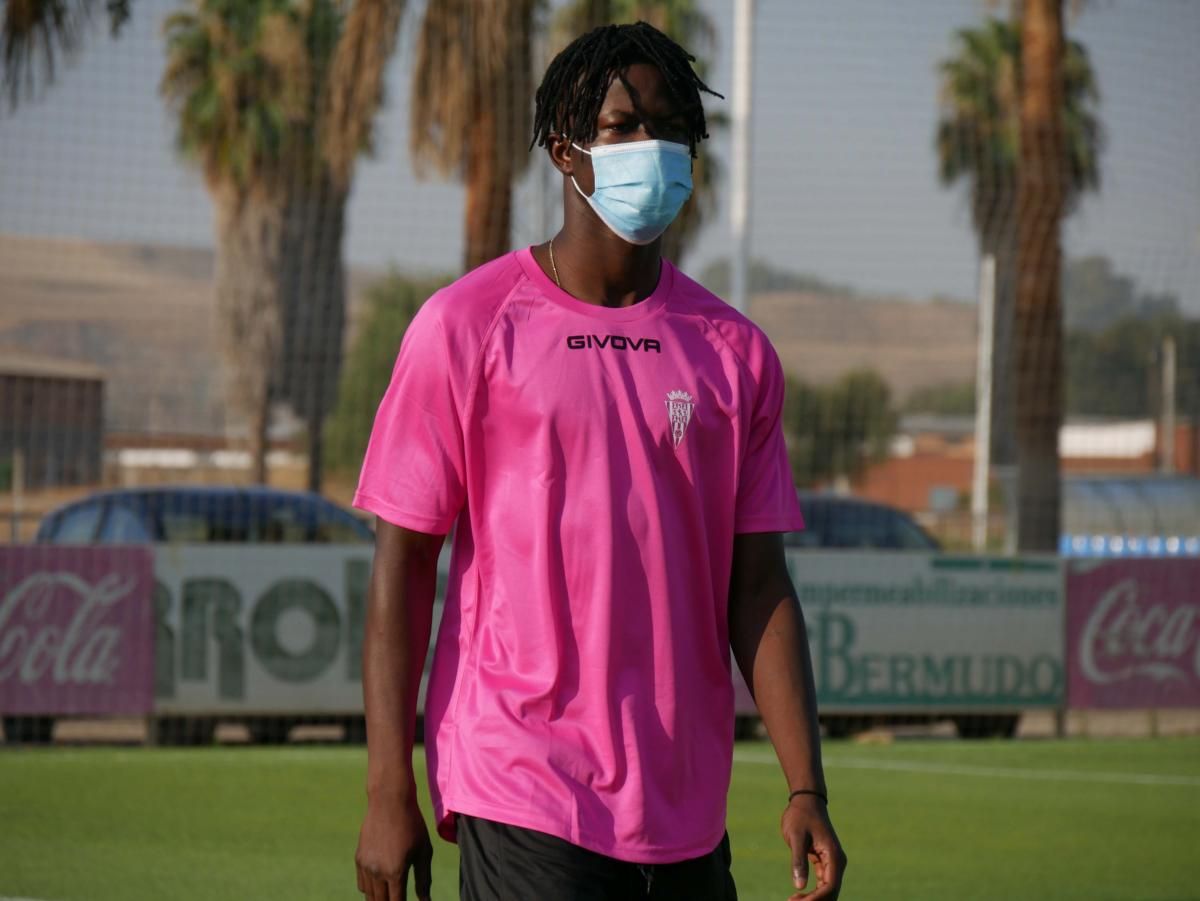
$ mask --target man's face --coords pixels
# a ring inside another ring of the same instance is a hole
[[[579,145],[589,149],[594,146],[658,139],[689,145],[687,122],[658,67],[645,63],[635,63],[625,71],[625,85],[620,78],[614,78],[608,90],[597,119],[597,137],[593,143]],[[592,194],[594,183],[591,162],[588,156],[572,149],[571,155],[576,179],[585,193]]]
[[[655,139],[688,144],[687,122],[658,68],[645,62],[629,66],[624,75],[629,87],[619,78],[615,78],[609,88],[597,119],[597,136],[595,144],[608,144]]]

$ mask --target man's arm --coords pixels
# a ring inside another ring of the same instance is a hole
[[[376,547],[369,590],[363,649],[363,684],[368,746],[367,788],[368,804],[356,854],[358,888],[371,901],[400,901],[407,896],[408,871],[413,870],[417,899],[430,898],[432,845],[418,804],[412,762],[419,687],[430,638],[438,556],[445,537],[405,529],[377,518]]]
[[[757,704],[787,780],[789,792],[804,789],[828,797],[821,760],[815,686],[803,615],[786,564],[780,533],[752,533],[735,535],[729,602],[730,639],[736,661]],[[814,794],[800,794],[789,801],[782,817],[781,831],[792,852],[794,885],[801,890],[807,882],[809,857],[813,860],[818,878],[817,889],[803,897],[814,899],[835,899],[840,891],[846,858],[830,821],[824,800]]]

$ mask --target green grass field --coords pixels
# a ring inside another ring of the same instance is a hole
[[[1200,738],[1127,741],[910,742],[882,745],[825,744],[834,818],[851,859],[843,899],[1132,899],[1160,901],[1200,900]],[[0,898],[111,901],[146,899],[356,899],[353,855],[364,799],[365,750],[330,746],[295,746],[287,748],[221,747],[193,750],[85,747],[0,752]],[[776,832],[784,786],[767,743],[739,744],[728,816],[741,899],[785,899],[790,893],[787,853]],[[457,898],[456,850],[438,839],[435,851],[434,898]]]

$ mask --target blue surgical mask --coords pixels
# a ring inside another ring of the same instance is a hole
[[[647,140],[595,146],[590,151],[573,144],[580,151],[592,157],[595,189],[589,198],[571,176],[576,189],[606,225],[625,241],[638,245],[649,244],[659,237],[676,217],[692,192],[691,157],[688,145],[658,140]]]

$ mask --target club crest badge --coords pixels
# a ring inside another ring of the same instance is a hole
[[[666,401],[674,446],[678,447],[682,442],[694,408],[694,398],[684,390],[675,390],[668,392]]]

